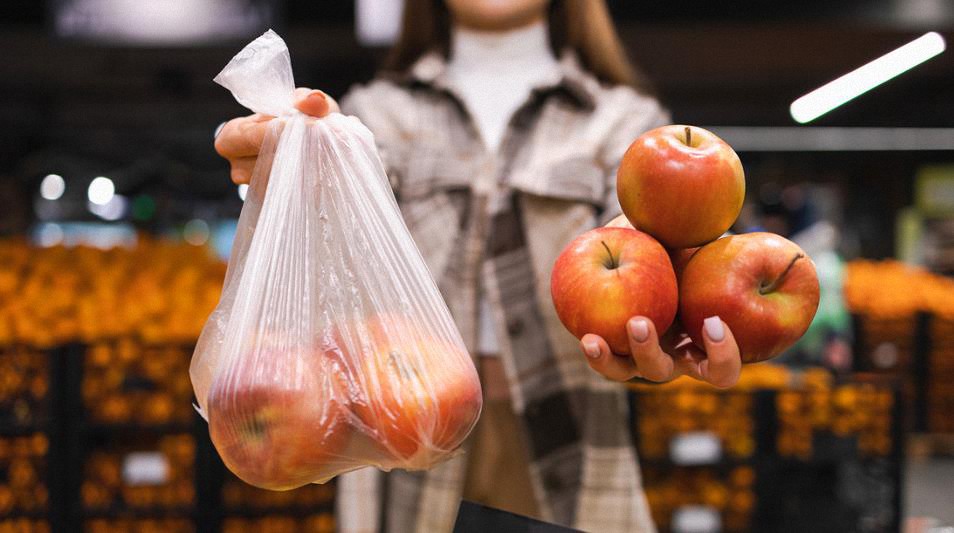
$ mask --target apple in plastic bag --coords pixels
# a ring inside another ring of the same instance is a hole
[[[341,329],[327,349],[330,359],[340,361],[350,374],[343,380],[348,388],[351,411],[356,415],[358,429],[398,462],[383,467],[427,468],[444,455],[458,448],[477,422],[482,406],[482,394],[478,376],[468,353],[459,344],[422,331],[420,327],[400,315],[379,315],[354,326],[343,335]]]
[[[314,482],[323,482],[335,473],[331,466],[342,459],[340,455],[350,435],[345,407],[334,373],[319,350],[256,346],[233,362],[213,379],[208,396],[209,427],[211,439],[227,467],[245,482],[265,489],[288,490]]]

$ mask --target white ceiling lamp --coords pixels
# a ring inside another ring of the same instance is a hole
[[[113,181],[106,177],[101,176],[93,179],[88,188],[87,194],[89,202],[95,205],[103,206],[109,203],[113,198],[115,194],[115,186]]]
[[[41,182],[39,191],[42,198],[53,201],[61,198],[65,191],[65,182],[63,178],[56,174],[50,174],[45,176]]]
[[[804,124],[813,120],[924,62],[942,53],[946,48],[945,39],[937,32],[930,32],[893,51],[795,100],[790,107],[790,114],[796,122]]]
[[[364,46],[386,46],[392,44],[399,36],[404,4],[403,0],[357,0],[355,8],[356,32],[358,41]]]

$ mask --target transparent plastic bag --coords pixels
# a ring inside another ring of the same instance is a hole
[[[271,122],[250,185],[238,225],[221,300],[207,322],[196,347],[190,371],[200,413],[208,420],[212,440],[227,466],[244,481],[269,489],[288,489],[312,482],[324,482],[341,473],[370,465],[382,468],[426,469],[452,454],[474,426],[481,410],[481,390],[475,368],[449,312],[402,219],[369,130],[355,118],[335,113],[317,120],[293,109],[294,84],[287,47],[271,30],[244,48],[215,79],[251,110],[279,117]]]

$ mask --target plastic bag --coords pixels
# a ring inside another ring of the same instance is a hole
[[[214,80],[229,89],[240,103],[254,111],[280,117],[271,121],[239,221],[221,300],[205,326],[193,357],[190,373],[200,413],[208,420],[211,438],[226,465],[245,482],[269,489],[288,489],[312,482],[324,482],[344,472],[372,464],[380,468],[424,469],[449,456],[470,432],[481,411],[481,391],[477,374],[449,312],[402,219],[370,133],[356,118],[334,113],[320,120],[305,116],[293,108],[294,85],[288,51],[281,38],[269,31],[238,54]]]

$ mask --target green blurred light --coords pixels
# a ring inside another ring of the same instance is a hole
[[[141,221],[147,221],[153,218],[156,212],[156,204],[154,199],[148,195],[138,195],[133,202],[132,211],[133,219]]]

